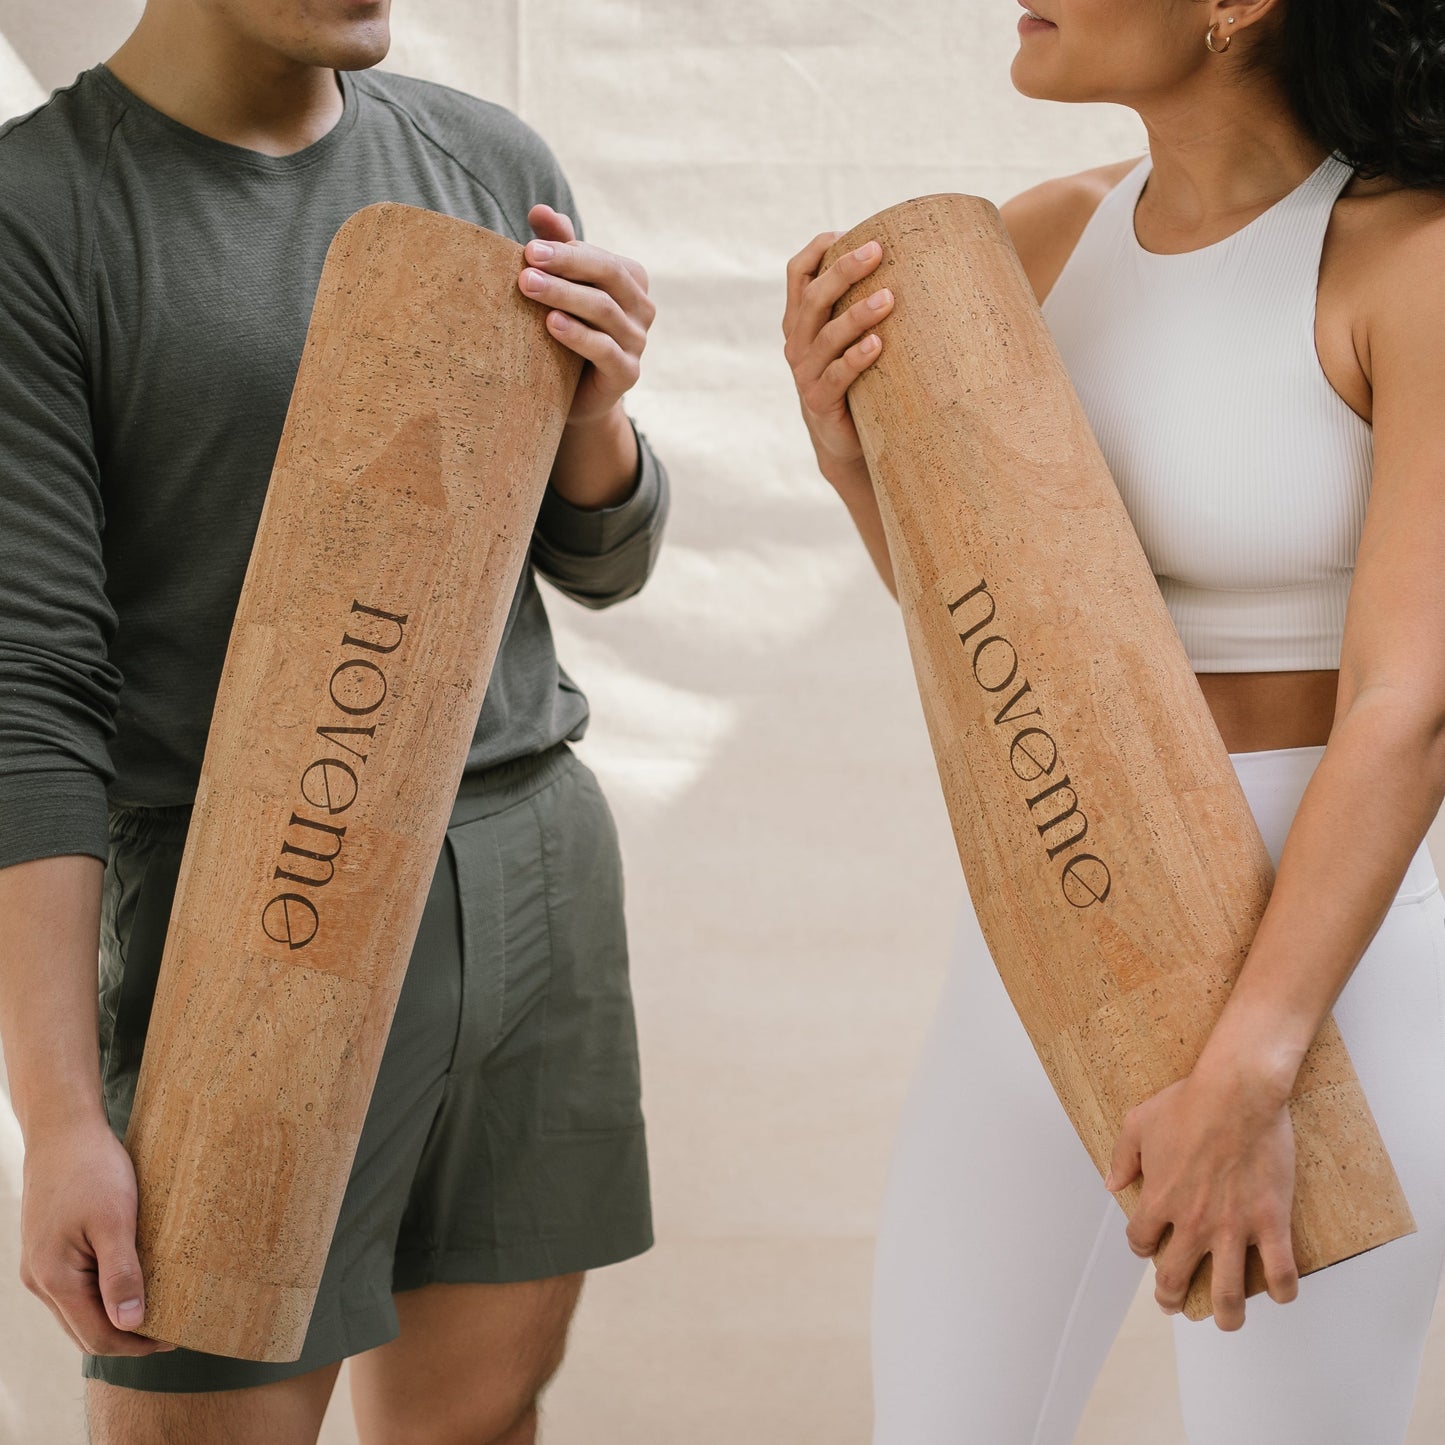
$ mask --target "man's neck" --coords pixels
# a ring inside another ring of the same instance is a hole
[[[336,72],[329,67],[302,63],[241,35],[212,14],[190,5],[148,6],[134,32],[106,64],[119,81],[145,102],[185,126],[218,140],[273,156],[293,154],[320,139],[341,119],[344,103]]]

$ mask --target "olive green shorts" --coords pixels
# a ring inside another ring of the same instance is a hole
[[[505,1282],[543,1278],[594,1268],[639,1254],[652,1243],[646,1152],[624,923],[621,868],[612,816],[593,776],[564,744],[463,781],[440,856],[346,1191],[302,1355],[294,1364],[261,1364],[180,1349],[139,1359],[86,1356],[85,1376],[140,1390],[190,1392],[248,1387],[303,1373],[383,1343],[398,1333],[392,1294],[436,1282]],[[112,1128],[122,1135],[128,1119],[189,815],[187,807],[113,812],[102,921],[100,1040],[105,1100]]]

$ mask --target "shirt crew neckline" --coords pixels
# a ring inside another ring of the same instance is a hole
[[[355,125],[360,107],[360,92],[347,71],[337,71],[343,99],[343,112],[332,128],[308,146],[284,156],[273,156],[209,136],[186,125],[146,102],[122,83],[102,61],[90,72],[131,111],[188,145],[215,158],[270,174],[282,174],[306,169],[325,159],[340,146]]]

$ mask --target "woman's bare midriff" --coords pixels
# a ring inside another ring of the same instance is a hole
[[[1328,740],[1335,713],[1338,674],[1337,670],[1258,673],[1207,673],[1195,675],[1229,753],[1236,753],[1322,745]]]

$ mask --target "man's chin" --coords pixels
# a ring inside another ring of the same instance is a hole
[[[358,71],[370,68],[381,62],[389,51],[391,39],[388,20],[384,18],[349,24],[335,36],[315,37],[307,47],[305,55],[296,57],[309,64],[344,71]]]

